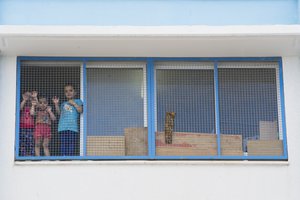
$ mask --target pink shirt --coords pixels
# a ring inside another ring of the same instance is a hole
[[[21,110],[20,124],[20,128],[34,128],[34,120],[33,116],[30,115],[30,107],[24,107],[22,111]]]

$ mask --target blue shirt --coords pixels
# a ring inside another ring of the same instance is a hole
[[[79,132],[78,122],[79,114],[79,113],[76,108],[69,103],[67,102],[63,102],[60,107],[61,115],[60,113],[60,118],[58,126],[58,131],[70,131]],[[75,99],[74,101],[78,106],[82,106],[83,104],[81,100],[79,99]]]

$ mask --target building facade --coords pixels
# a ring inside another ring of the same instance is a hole
[[[264,0],[260,1],[246,0],[175,0],[80,1],[76,0],[49,1],[37,0],[0,0],[0,101],[1,118],[0,147],[0,199],[7,200],[24,199],[131,199],[250,199],[295,200],[300,198],[300,164],[299,153],[300,86],[300,0]],[[65,110],[76,114],[72,122],[66,120]],[[45,126],[52,129],[47,132]]]

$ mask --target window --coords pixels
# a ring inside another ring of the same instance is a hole
[[[87,66],[87,149],[87,156],[123,156],[127,155],[136,156],[147,156],[147,110],[146,81],[146,67],[145,63],[130,63],[106,62],[98,63],[88,63]],[[141,144],[135,140],[140,139]]]
[[[163,159],[270,160],[287,160],[287,155],[281,58],[59,58],[37,57],[18,57],[18,66],[16,145],[16,160],[61,160],[144,159],[158,160]]]
[[[220,113],[220,131],[223,136],[230,134],[241,135],[243,140],[243,151],[252,156],[259,155],[283,155],[283,145],[282,141],[283,137],[281,119],[280,95],[279,86],[278,64],[273,62],[258,63],[254,62],[251,63],[247,62],[242,63],[240,62],[223,62],[219,64],[218,74],[219,72],[219,91]]]
[[[37,92],[37,96],[39,100],[45,100],[50,108],[52,108],[52,112],[55,116],[55,106],[53,103],[52,98],[56,96],[58,97],[60,102],[64,102],[67,100],[64,94],[64,87],[66,84],[70,84],[76,92],[75,98],[82,99],[81,76],[82,76],[81,63],[77,62],[39,62],[25,61],[21,63],[20,76],[21,74],[19,93],[20,91],[20,104],[19,141],[19,156],[23,157],[40,155],[44,156],[45,152],[40,150],[46,145],[46,153],[50,151],[52,156],[59,156],[61,151],[60,147],[61,139],[58,133],[58,126],[59,118],[57,115],[55,120],[51,120],[49,115],[46,110],[47,108],[40,109],[37,105],[32,109],[32,103],[38,104],[37,103],[33,96],[33,92]],[[81,150],[80,151],[79,138],[83,136],[78,134],[72,143],[74,146],[74,155],[79,155]],[[82,123],[80,123],[80,118],[76,123],[81,131],[82,128]],[[45,135],[46,140],[41,141],[40,138],[44,138]]]
[[[156,146],[156,155],[163,156],[174,156],[178,155],[183,156],[217,155],[216,135],[215,124],[215,107],[214,84],[214,67],[213,63],[179,62],[167,62],[163,63],[156,63],[156,79],[157,123]],[[165,141],[166,112],[173,112],[175,113],[172,143],[168,145]]]

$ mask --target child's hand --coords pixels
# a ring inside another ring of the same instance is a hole
[[[59,102],[59,98],[55,96],[55,97],[52,98],[53,103],[57,105]]]
[[[32,106],[36,107],[35,106],[37,105],[37,101],[33,101],[31,102]]]
[[[36,91],[32,91],[32,94],[31,95],[33,99],[36,99],[38,94],[38,92]]]
[[[68,102],[73,106],[75,106],[77,104],[73,101],[75,100],[69,100]]]
[[[49,105],[47,108],[47,112],[49,113],[53,110],[52,109]]]

